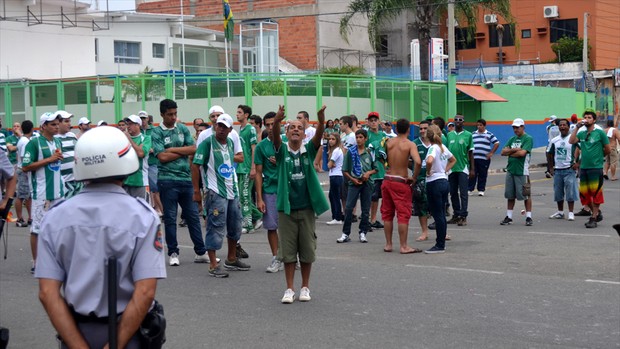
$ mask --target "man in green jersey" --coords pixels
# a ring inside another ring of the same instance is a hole
[[[60,141],[54,137],[59,132],[60,116],[52,113],[45,113],[41,115],[39,123],[41,132],[40,136],[32,139],[25,147],[24,156],[22,160],[22,170],[25,172],[31,172],[32,196],[32,204],[33,222],[31,228],[31,235],[30,239],[33,259],[33,270],[36,264],[38,235],[40,231],[41,223],[44,215],[50,207],[63,197],[64,193],[64,186],[61,174],[61,162],[63,158]]]
[[[382,223],[377,220],[377,213],[379,205],[379,201],[381,198],[381,185],[382,185],[385,173],[385,169],[382,162],[377,162],[377,172],[371,176],[374,182],[371,196],[370,217],[370,228],[381,229],[384,227]],[[367,118],[368,128],[368,138],[365,145],[370,152],[374,152],[381,148],[381,142],[387,136],[380,126],[380,117],[379,113],[374,111],[369,113]]]
[[[241,140],[241,144],[245,155],[244,161],[238,165],[236,171],[238,178],[240,189],[240,200],[242,208],[243,221],[242,228],[242,233],[249,233],[260,227],[262,216],[252,201],[251,190],[253,186],[256,173],[254,158],[255,147],[257,143],[257,139],[256,130],[253,126],[249,124],[248,119],[252,114],[252,108],[246,105],[239,105],[236,114],[237,120],[240,124],[240,129],[239,136]],[[257,223],[255,226],[253,222]]]
[[[461,115],[456,115],[454,119],[455,129],[447,134],[447,147],[454,156],[456,160],[456,164],[452,167],[452,171],[449,175],[449,187],[451,200],[454,212],[454,216],[446,223],[451,224],[456,224],[463,226],[467,225],[468,207],[468,190],[469,178],[473,178],[475,173],[475,168],[473,154],[474,147],[472,133],[463,128],[465,118]]]
[[[305,136],[305,130],[301,120],[291,120],[286,134],[288,142],[283,144],[280,133],[281,123],[285,116],[284,107],[280,105],[273,128],[273,139],[278,177],[278,194],[277,201],[280,255],[284,264],[286,283],[287,288],[281,301],[285,304],[293,303],[295,298],[294,279],[296,261],[299,259],[302,279],[299,300],[303,302],[310,301],[309,281],[312,265],[315,260],[316,240],[315,226],[316,220],[315,215],[319,216],[330,208],[313,165],[313,161],[321,144],[325,120],[325,105],[318,111],[318,122],[316,132],[309,142],[303,144]]]
[[[586,110],[583,115],[583,120],[574,130],[569,139],[569,144],[578,144],[581,152],[580,160],[579,164],[580,168],[580,176],[579,191],[581,203],[585,206],[590,207],[591,216],[585,224],[586,228],[596,228],[598,222],[602,221],[602,215],[600,211],[600,205],[604,203],[603,190],[603,168],[605,156],[609,155],[611,151],[608,138],[605,132],[601,129],[595,127],[596,119],[596,115],[594,111],[590,110]]]
[[[268,233],[268,240],[272,255],[272,260],[266,271],[272,273],[280,271],[284,269],[283,263],[277,259],[278,245],[278,223],[277,196],[278,183],[275,153],[273,142],[273,127],[275,120],[276,112],[269,112],[264,117],[263,122],[268,135],[265,139],[258,143],[255,150],[256,178],[257,208],[263,213],[263,225]]]
[[[241,152],[235,153],[232,139],[228,138],[228,134],[232,131],[233,122],[231,117],[227,114],[222,114],[217,118],[214,133],[200,144],[195,154],[192,166],[193,201],[201,201],[201,192],[199,186],[200,179],[202,176],[205,192],[205,198],[204,205],[208,212],[205,242],[210,262],[209,275],[218,278],[228,277],[228,273],[220,269],[216,257],[216,251],[222,248],[224,235],[226,235],[228,249],[224,267],[229,270],[246,271],[250,269],[250,265],[244,263],[237,256],[237,242],[241,235],[241,214],[238,185],[235,176],[234,162],[239,163],[243,162],[245,155]]]
[[[127,177],[123,183],[123,187],[128,194],[134,197],[141,198],[146,200],[146,186],[148,186],[148,164],[149,152],[152,146],[150,136],[141,133],[142,120],[136,115],[130,115],[124,120],[127,126],[125,133],[132,147],[135,151],[138,157],[139,163],[139,167],[137,171]]]
[[[77,137],[71,130],[71,119],[74,115],[63,110],[59,110],[55,114],[60,116],[59,132],[55,137],[59,139],[61,143],[61,149],[63,154],[63,158],[61,166],[61,174],[63,178],[65,192],[63,197],[67,199],[74,196],[82,189],[83,185],[82,183],[74,179],[73,171],[75,164],[74,149],[77,141]]]
[[[6,143],[8,151],[8,157],[11,164],[16,165],[17,163],[17,144],[20,137],[22,136],[21,125],[19,122],[15,122],[12,129],[13,133],[6,137]]]
[[[160,217],[163,215],[163,207],[161,201],[157,184],[158,168],[158,164],[159,162],[157,158],[153,153],[153,148],[151,147],[148,158],[148,184],[151,201],[149,201]],[[137,114],[140,118],[142,123],[142,128],[141,132],[146,136],[152,137],[151,136],[153,128],[152,124],[154,118],[145,111],[141,111]]]
[[[178,206],[182,209],[194,247],[195,256],[194,263],[210,263],[202,236],[197,204],[193,199],[193,187],[188,156],[195,154],[195,143],[187,127],[182,123],[177,123],[177,105],[175,101],[169,99],[165,99],[160,102],[160,113],[162,117],[162,123],[153,129],[151,137],[155,156],[159,159],[158,172],[158,185],[164,210],[163,217],[165,228],[166,243],[168,247],[169,265],[174,266],[180,265],[179,256],[180,251],[177,240],[177,227],[176,223]]]
[[[529,187],[529,167],[531,152],[533,145],[533,138],[524,131],[525,125],[523,119],[517,118],[512,123],[513,131],[515,135],[506,142],[501,152],[501,156],[508,156],[508,162],[506,172],[505,191],[504,195],[507,200],[507,211],[506,216],[499,224],[506,225],[512,224],[513,209],[515,204],[515,199],[524,201],[526,212],[526,226],[532,226],[533,224],[531,209],[532,205],[531,196],[525,191],[524,193],[524,187]]]

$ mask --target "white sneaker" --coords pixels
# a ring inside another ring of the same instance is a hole
[[[290,288],[285,291],[284,295],[281,300],[281,303],[286,304],[291,304],[294,302],[295,296],[295,292],[291,289]]]
[[[206,253],[202,255],[195,255],[194,262],[195,263],[210,263],[210,260],[207,253]],[[216,260],[218,264],[221,260],[220,258],[216,257]]]
[[[257,230],[261,228],[263,224],[263,220],[261,219],[259,219],[259,221],[258,219],[254,225],[254,230]]]
[[[302,287],[300,291],[299,301],[302,302],[307,302],[311,300],[310,293],[309,289],[306,287]]]
[[[568,217],[568,221],[573,221],[575,220],[575,216],[573,212],[569,212]]]
[[[338,240],[337,238],[337,243],[345,243],[350,241],[349,235],[348,237],[347,235],[343,233],[341,237]]]
[[[548,217],[551,219],[564,219],[564,213],[559,211],[557,211],[557,212],[553,214],[550,216]]]
[[[480,191],[479,193],[478,191],[478,196],[482,196],[481,197],[485,195],[484,191]]]
[[[273,273],[275,273],[281,270],[283,270],[283,263],[281,262],[274,256],[272,259],[271,264],[266,268],[266,272]]]
[[[179,266],[180,264],[179,260],[178,255],[177,253],[172,253],[169,258],[169,265],[172,266]]]
[[[343,224],[343,222],[335,219],[332,220],[325,223],[328,225],[338,225]]]
[[[366,233],[361,232],[359,235],[359,241],[362,243],[367,243],[368,241],[366,235]],[[301,295],[300,298],[301,300]]]
[[[473,191],[468,191],[468,196],[473,196],[474,195]]]

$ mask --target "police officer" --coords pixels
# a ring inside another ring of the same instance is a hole
[[[138,329],[154,300],[157,280],[166,276],[163,242],[157,214],[144,200],[131,197],[122,188],[123,180],[138,169],[138,158],[125,135],[118,129],[106,125],[94,129],[80,137],[75,147],[76,163],[74,173],[76,180],[89,182],[79,194],[52,207],[45,216],[39,237],[39,257],[35,275],[39,280],[39,297],[53,325],[61,338],[63,348],[103,348],[108,342],[108,316],[118,316],[118,348],[139,348]],[[118,285],[117,314],[108,314],[108,295],[106,279],[106,260],[113,255],[118,259]]]

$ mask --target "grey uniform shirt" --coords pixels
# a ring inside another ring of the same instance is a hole
[[[7,152],[5,151],[0,150],[0,180],[2,180],[10,178],[14,176],[14,167],[10,162],[7,155]],[[2,200],[2,191],[0,191],[0,200]]]
[[[44,217],[39,237],[37,262],[35,277],[63,281],[64,299],[78,313],[84,315],[92,314],[98,317],[108,316],[107,302],[106,261],[109,256],[116,255],[118,262],[119,282],[117,308],[120,314],[125,309],[133,293],[135,281],[151,278],[166,278],[162,236],[159,226],[159,219],[156,213],[144,200],[131,197],[119,186],[112,184],[89,184],[76,196],[52,207]]]

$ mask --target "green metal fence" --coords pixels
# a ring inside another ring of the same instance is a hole
[[[400,80],[389,80],[368,76],[361,76],[281,74],[277,75],[245,74],[211,75],[170,75],[106,76],[54,81],[36,81],[0,82],[0,115],[8,126],[14,121],[35,120],[44,112],[65,109],[80,117],[85,116],[95,122],[99,120],[115,122],[142,109],[156,116],[160,99],[169,98],[177,100],[181,120],[187,122],[196,117],[204,117],[211,105],[218,104],[223,106],[230,114],[234,114],[239,103],[252,106],[255,114],[261,115],[274,110],[282,103],[290,114],[306,109],[311,115],[324,104],[328,105],[327,114],[329,119],[349,114],[355,114],[363,118],[370,111],[378,111],[386,121],[405,117],[411,121],[419,121],[429,114],[444,116],[446,112],[446,84]]]

